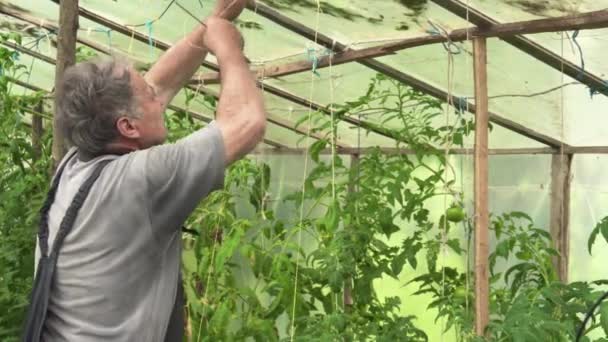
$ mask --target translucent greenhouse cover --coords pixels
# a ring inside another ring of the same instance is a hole
[[[499,39],[489,39],[488,44],[488,83],[491,112],[573,146],[608,146],[608,97],[601,94],[592,95],[588,87]],[[400,39],[425,36],[435,26],[449,31],[472,26],[430,0],[323,0],[322,12],[317,12],[316,0],[268,0],[263,2],[288,17],[354,49],[372,46]],[[608,211],[602,204],[608,202],[608,177],[603,177],[608,169],[608,156],[578,155],[574,157],[571,199],[570,280],[591,280],[608,276],[608,272],[599,261],[608,257],[608,251],[596,251],[590,263],[585,243],[592,228]],[[519,210],[529,213],[539,226],[548,227],[550,206],[551,155],[490,156],[490,208],[492,212]],[[448,78],[448,54],[441,44],[413,48],[377,59],[393,68],[446,91],[451,80],[453,95],[472,97],[474,92],[472,43],[456,44],[459,53],[453,56],[454,77]],[[265,80],[269,84],[324,105],[352,100],[364,94],[376,72],[357,62],[317,70],[318,75],[308,72]],[[246,41],[245,52],[253,65],[260,66],[284,63],[309,58],[311,52],[322,54],[326,49],[252,11],[245,11],[238,21]],[[471,7],[502,23],[557,16],[608,8],[608,0],[555,0],[539,1],[517,0],[462,0]],[[525,36],[577,65],[585,64],[585,71],[608,80],[605,53],[608,49],[608,29],[582,31],[575,40],[572,32],[536,34]],[[145,23],[158,17],[171,1],[135,0],[80,0],[81,7],[124,25]],[[142,62],[152,62],[161,54],[161,50],[116,32],[108,33],[106,27],[81,17],[79,35]],[[167,43],[175,42],[197,24],[196,20],[175,5],[159,21],[135,28],[140,32]],[[302,156],[281,156],[261,155],[273,168],[273,186],[278,193],[302,183],[301,175],[294,175],[288,170],[301,168]],[[401,285],[414,276],[408,275],[407,279],[387,280],[382,286],[387,295],[397,295],[402,298],[406,312],[419,315],[421,321],[432,328],[434,313],[427,313],[420,301],[409,296],[414,290],[402,291]],[[265,92],[269,116],[294,124],[310,112],[308,108]],[[344,146],[395,146],[391,139],[375,134],[363,135],[352,125],[345,123],[338,127],[338,142]],[[490,148],[541,147],[545,145],[495,125],[490,135]],[[0,2],[22,8],[41,20],[57,23],[59,6],[49,0],[13,0]],[[22,54],[20,58],[27,65],[33,63],[29,83],[51,91],[54,77],[54,66]],[[271,122],[265,138],[292,147],[300,147],[315,140],[302,140],[303,136]],[[462,177],[461,185],[468,201],[472,201],[472,156],[453,157]],[[215,1],[181,0],[180,4],[202,19],[210,12]],[[43,39],[36,46],[37,52],[55,58],[55,49]],[[193,100],[187,108],[210,118],[214,115],[204,105]],[[186,108],[183,90],[173,104]],[[12,18],[0,16],[0,22],[19,22]],[[542,95],[534,95],[554,88],[558,89]],[[472,141],[466,141],[466,147],[472,147]],[[201,67],[201,73],[212,71]],[[207,60],[216,62],[211,55]]]

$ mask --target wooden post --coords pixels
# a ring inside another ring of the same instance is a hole
[[[42,145],[41,141],[43,133],[43,118],[39,115],[33,114],[32,119],[32,140],[33,156],[35,161],[39,160],[42,154]],[[36,107],[36,111],[39,113],[44,113],[43,102],[41,101]]]
[[[59,127],[57,111],[57,100],[62,94],[58,93],[58,86],[65,71],[69,67],[75,64],[76,58],[75,52],[76,50],[76,41],[78,25],[78,0],[61,0],[60,5],[59,26],[58,33],[57,60],[55,72],[55,114],[53,122],[53,164],[55,168],[66,153],[67,149],[62,131]]]
[[[475,329],[477,335],[483,336],[489,321],[489,272],[488,268],[489,248],[489,236],[488,232],[489,220],[488,191],[488,125],[489,121],[488,106],[487,73],[487,54],[485,38],[476,38],[473,40],[474,52],[475,96],[476,114],[474,166],[475,222]]]
[[[557,154],[552,156],[552,164],[551,175],[552,179],[551,190],[551,196],[550,229],[555,248],[561,255],[553,259],[553,263],[560,281],[567,283],[568,279],[569,243],[569,225],[570,193],[570,179],[572,158],[573,154]]]

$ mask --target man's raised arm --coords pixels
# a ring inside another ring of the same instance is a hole
[[[178,91],[187,84],[197,70],[207,55],[208,49],[204,44],[205,37],[207,33],[209,24],[211,25],[220,18],[227,20],[233,20],[242,12],[246,4],[247,0],[218,0],[215,9],[210,18],[205,21],[205,24],[201,24],[166,51],[145,75],[145,79],[154,89],[157,96],[162,102],[165,107],[169,104]]]

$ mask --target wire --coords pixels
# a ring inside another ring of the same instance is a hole
[[[160,20],[168,11],[176,1],[177,0],[172,0],[165,8],[163,11],[156,19],[148,21],[144,23],[140,24],[128,24],[124,26],[131,27],[143,27],[149,25],[148,23],[153,23]]]

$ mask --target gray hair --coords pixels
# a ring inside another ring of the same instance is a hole
[[[130,66],[127,62],[113,58],[106,58],[89,61],[77,64],[66,70],[56,91],[58,99],[57,113],[59,126],[63,133],[68,143],[77,147],[81,152],[93,156],[101,154],[109,143],[115,140],[119,135],[115,122],[122,116],[136,116],[137,112],[131,82]]]

